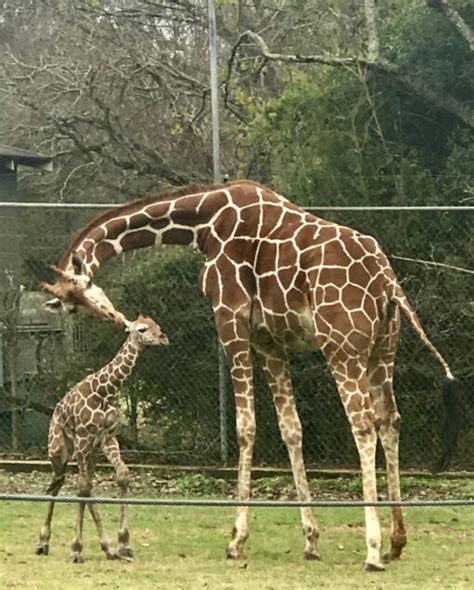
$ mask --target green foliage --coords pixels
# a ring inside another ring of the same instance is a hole
[[[218,450],[217,342],[211,309],[198,286],[197,276],[203,261],[201,256],[189,249],[176,247],[132,255],[127,258],[120,277],[115,285],[116,299],[121,301],[121,308],[129,318],[135,318],[140,313],[152,316],[169,336],[170,342],[168,347],[144,351],[137,364],[137,368],[123,388],[124,392],[133,392],[140,400],[144,418],[143,427],[147,433],[147,444],[153,443],[162,454],[162,459],[184,462],[195,460],[205,448],[214,459]]]
[[[252,173],[266,180],[293,199],[304,205],[331,204],[433,204],[459,201],[459,192],[454,193],[452,179],[472,170],[472,133],[462,129],[454,117],[438,112],[386,77],[362,69],[358,72],[316,65],[295,72],[278,97],[267,102],[254,117],[247,138],[247,149],[250,155]],[[416,78],[428,87],[449,91],[467,104],[474,102],[474,63],[468,46],[447,20],[435,15],[422,3],[403,2],[382,28],[381,35],[386,56],[406,74]],[[474,9],[467,3],[461,3],[465,20],[474,22]]]
[[[209,478],[201,474],[189,474],[191,475],[186,475],[179,478],[175,481],[176,489],[178,494],[189,495],[209,495],[214,494],[219,487],[220,484],[213,478]]]
[[[384,56],[395,63],[404,71],[435,87],[448,91],[451,95],[463,100],[468,104],[474,104],[474,65],[471,52],[467,43],[449,20],[427,6],[426,2],[404,2],[397,2],[398,9],[387,19],[381,23],[381,35],[383,39]],[[471,0],[462,0],[456,3],[456,8],[469,26],[474,26],[474,8]]]
[[[395,129],[398,123],[397,102],[392,95],[376,100],[380,92],[375,79],[360,79],[349,72],[317,69],[306,75],[301,74],[285,89],[280,97],[269,104],[256,118],[248,139],[250,152],[255,156],[258,174],[266,178],[282,192],[303,205],[332,204],[400,204],[433,194],[435,182],[429,170],[423,168],[422,163],[417,161],[415,148],[401,143]]]

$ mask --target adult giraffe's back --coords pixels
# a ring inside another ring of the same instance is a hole
[[[420,337],[442,364],[448,379],[452,380],[452,374],[446,362],[429,340],[404,294],[386,257],[374,239],[349,228],[317,218],[265,187],[251,181],[237,181],[223,185],[186,187],[135,201],[101,215],[82,230],[66,251],[57,269],[59,281],[44,287],[57,297],[50,305],[61,304],[68,310],[79,304],[89,307],[102,318],[121,325],[123,317],[90,278],[103,262],[122,251],[162,244],[187,244],[199,248],[206,258],[200,278],[201,285],[213,308],[217,330],[229,362],[235,397],[239,451],[239,499],[248,500],[250,492],[250,476],[255,432],[254,395],[252,373],[251,346],[258,354],[272,392],[282,436],[288,448],[299,500],[310,500],[302,453],[302,434],[291,385],[288,356],[294,350],[321,349],[334,377],[359,451],[362,472],[364,500],[376,501],[375,453],[377,433],[385,451],[390,499],[400,500],[398,457],[399,417],[392,388],[393,368],[402,310]],[[380,558],[381,534],[375,507],[367,507],[366,512],[367,569],[383,569]],[[239,506],[232,540],[227,549],[227,557],[241,558],[248,533],[248,508]],[[306,540],[304,554],[307,559],[317,559],[318,528],[311,509],[302,507],[303,528]],[[386,558],[397,558],[406,542],[401,509],[395,506],[392,511],[392,544]]]

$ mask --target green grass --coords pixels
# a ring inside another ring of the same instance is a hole
[[[34,556],[34,549],[46,505],[14,502],[1,502],[0,507],[0,588],[64,590],[112,588],[147,589],[252,589],[256,590],[322,588],[365,588],[384,589],[415,588],[422,590],[429,588],[474,588],[474,511],[472,507],[410,508],[405,510],[409,541],[402,559],[389,565],[385,572],[368,574],[361,571],[365,550],[362,509],[321,509],[317,512],[321,526],[320,550],[323,562],[306,562],[301,559],[303,544],[298,511],[294,509],[254,509],[251,513],[251,535],[247,544],[248,561],[242,562],[227,561],[222,557],[233,521],[233,510],[228,508],[145,507],[130,507],[130,521],[135,558],[133,563],[108,562],[100,551],[90,516],[86,517],[84,557],[87,561],[82,566],[68,563],[71,541],[74,533],[75,507],[68,505],[57,505],[49,557]],[[101,507],[110,540],[115,540],[117,507]],[[385,540],[388,545],[389,514],[387,509],[381,512]]]

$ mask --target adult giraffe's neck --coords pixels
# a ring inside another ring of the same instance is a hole
[[[135,365],[142,348],[131,340],[133,337],[129,336],[113,359],[101,369],[92,376],[98,380],[100,384],[107,385],[106,390],[107,394],[115,393],[125,380],[131,373]]]
[[[164,196],[150,197],[130,203],[107,212],[93,221],[89,226],[85,228],[73,242],[63,257],[59,266],[63,270],[68,270],[72,263],[72,257],[75,252],[83,259],[86,274],[93,275],[103,262],[115,255],[130,250],[164,244],[194,245],[200,248],[202,243],[200,234],[207,228],[210,221],[217,211],[229,202],[229,192],[220,187],[209,188],[167,200]]]

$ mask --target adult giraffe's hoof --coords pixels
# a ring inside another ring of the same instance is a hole
[[[400,558],[402,551],[406,544],[406,537],[399,542],[392,540],[391,546],[389,551],[388,551],[383,555],[382,560],[384,563],[388,563],[390,561],[396,560]]]
[[[49,555],[49,545],[45,544],[46,545],[38,545],[35,550],[35,554],[37,555],[41,555],[45,556]]]
[[[396,553],[392,552],[393,551],[389,551],[382,555],[382,562],[386,564],[387,564],[391,561],[392,561],[396,560],[400,558],[401,554],[400,552]]]
[[[313,561],[319,561],[321,560],[321,556],[317,553],[306,552],[306,550],[303,554],[303,558],[304,560]]]
[[[368,572],[374,572],[385,571],[385,568],[383,564],[377,564],[365,562],[363,566],[363,571]]]

